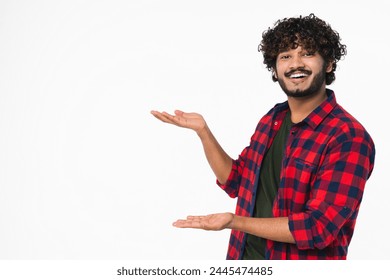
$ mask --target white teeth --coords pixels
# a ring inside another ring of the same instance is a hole
[[[293,74],[289,77],[292,78],[300,78],[308,76],[307,74],[301,73],[295,73],[297,74]]]

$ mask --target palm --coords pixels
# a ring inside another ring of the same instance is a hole
[[[196,113],[187,113],[177,110],[176,110],[174,115],[169,114],[165,112],[160,112],[154,111],[150,112],[158,119],[166,123],[177,125],[177,126],[191,129],[197,132],[198,132],[207,125],[204,119],[200,114]]]
[[[180,228],[195,228],[207,230],[211,230],[218,231],[227,228],[232,221],[235,216],[231,213],[220,213],[218,214],[212,214],[205,216],[188,216],[186,220],[179,220],[173,225]]]

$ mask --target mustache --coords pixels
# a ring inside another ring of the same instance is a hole
[[[297,72],[306,74],[308,75],[312,74],[312,71],[308,70],[303,67],[299,67],[295,69],[293,69],[289,71],[284,74],[286,76],[284,77],[289,77],[293,74]]]

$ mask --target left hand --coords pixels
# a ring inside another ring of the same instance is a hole
[[[230,213],[219,213],[217,214],[212,214],[204,216],[189,216],[184,220],[178,220],[172,225],[179,228],[193,228],[206,230],[219,231],[228,228],[232,222],[234,218],[234,214]]]

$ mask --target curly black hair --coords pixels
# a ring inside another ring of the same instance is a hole
[[[284,51],[297,48],[299,46],[310,52],[318,52],[324,59],[326,63],[333,63],[333,68],[331,72],[326,74],[326,84],[329,85],[335,80],[335,71],[339,60],[346,55],[346,46],[340,43],[341,38],[337,32],[331,28],[331,26],[311,13],[309,16],[292,18],[286,18],[277,21],[272,29],[270,28],[262,33],[262,40],[257,49],[263,53],[264,63],[269,71],[274,71],[278,54]],[[273,75],[272,80],[278,81]]]

